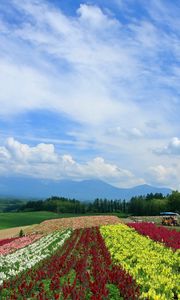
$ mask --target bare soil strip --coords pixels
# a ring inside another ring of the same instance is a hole
[[[82,217],[77,217],[65,218],[48,220],[43,222],[38,225],[33,227],[34,228],[27,228],[26,233],[41,233],[43,234],[51,232],[56,230],[60,230],[68,228],[76,229],[81,228],[85,228],[103,225],[111,224],[115,224],[122,223],[121,221],[118,217],[114,216],[86,216]]]
[[[18,236],[21,229],[24,231],[28,230],[26,229],[32,227],[32,225],[28,226],[26,226],[16,227],[5,229],[0,230],[0,239],[2,239],[14,237]]]

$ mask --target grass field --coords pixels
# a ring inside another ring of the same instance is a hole
[[[0,213],[0,229],[4,229],[9,228],[23,226],[37,224],[41,223],[43,221],[50,219],[73,217],[84,216],[84,214],[71,214],[73,213],[58,214],[51,212],[41,211],[37,211],[39,212],[32,212],[4,213]],[[105,215],[114,215],[122,218],[126,216],[120,213],[108,214],[108,213]],[[91,215],[98,215],[96,214],[86,214],[86,216]]]
[[[55,213],[51,212],[21,212],[17,213],[0,213],[0,229],[12,228],[13,227],[23,226],[41,223],[41,222],[45,220],[57,218],[61,217],[61,216]]]

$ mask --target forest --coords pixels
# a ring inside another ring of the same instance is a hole
[[[132,197],[129,201],[118,199],[114,200],[102,199],[97,198],[92,202],[82,202],[78,200],[74,199],[69,199],[62,197],[53,196],[45,200],[32,200],[27,202],[20,205],[18,204],[17,209],[15,209],[15,204],[13,207],[16,211],[48,211],[55,212],[60,214],[67,213],[79,214],[94,213],[115,213],[120,212],[131,215],[143,216],[150,215],[159,215],[160,212],[167,211],[180,212],[180,193],[177,191],[173,191],[170,195],[164,196],[160,193],[156,193],[154,194],[150,193],[145,196],[140,196]],[[12,207],[13,206],[9,206],[3,211],[12,211]]]

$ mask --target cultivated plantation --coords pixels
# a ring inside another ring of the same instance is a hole
[[[37,299],[41,300],[56,299],[60,300],[67,299],[81,300],[85,299],[94,300],[133,300],[137,299],[162,300],[173,300],[180,299],[180,275],[179,271],[180,265],[180,233],[147,222],[124,224],[117,217],[111,216],[92,216],[90,217],[80,217],[46,221],[36,226],[25,236],[0,240],[0,299],[14,300]]]

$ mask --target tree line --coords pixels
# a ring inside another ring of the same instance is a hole
[[[44,200],[33,201],[29,201],[25,204],[21,206],[20,210],[23,211],[50,211],[58,213],[71,213],[76,214],[83,213],[81,214],[90,213],[102,213],[126,211],[125,210],[126,201],[116,200],[98,199],[98,198],[93,202],[82,202],[78,200],[74,199],[70,199],[62,197],[53,196],[49,198],[43,201]]]
[[[160,212],[170,211],[180,213],[180,193],[177,191],[173,191],[170,195],[164,196],[160,193],[152,194],[152,193],[145,196],[132,197],[128,205],[128,212],[133,215],[140,215],[138,216],[147,215],[159,215]]]
[[[180,193],[177,191],[173,191],[171,195],[164,196],[160,193],[151,193],[144,196],[139,196],[133,197],[128,201],[119,199],[115,200],[101,199],[97,198],[92,202],[82,202],[78,200],[74,199],[70,199],[62,197],[53,196],[45,200],[32,201],[28,201],[27,203],[22,205],[19,209],[21,211],[50,211],[63,214],[64,213],[82,214],[91,213],[123,213],[133,215],[157,215],[161,212],[166,211],[180,212]]]

